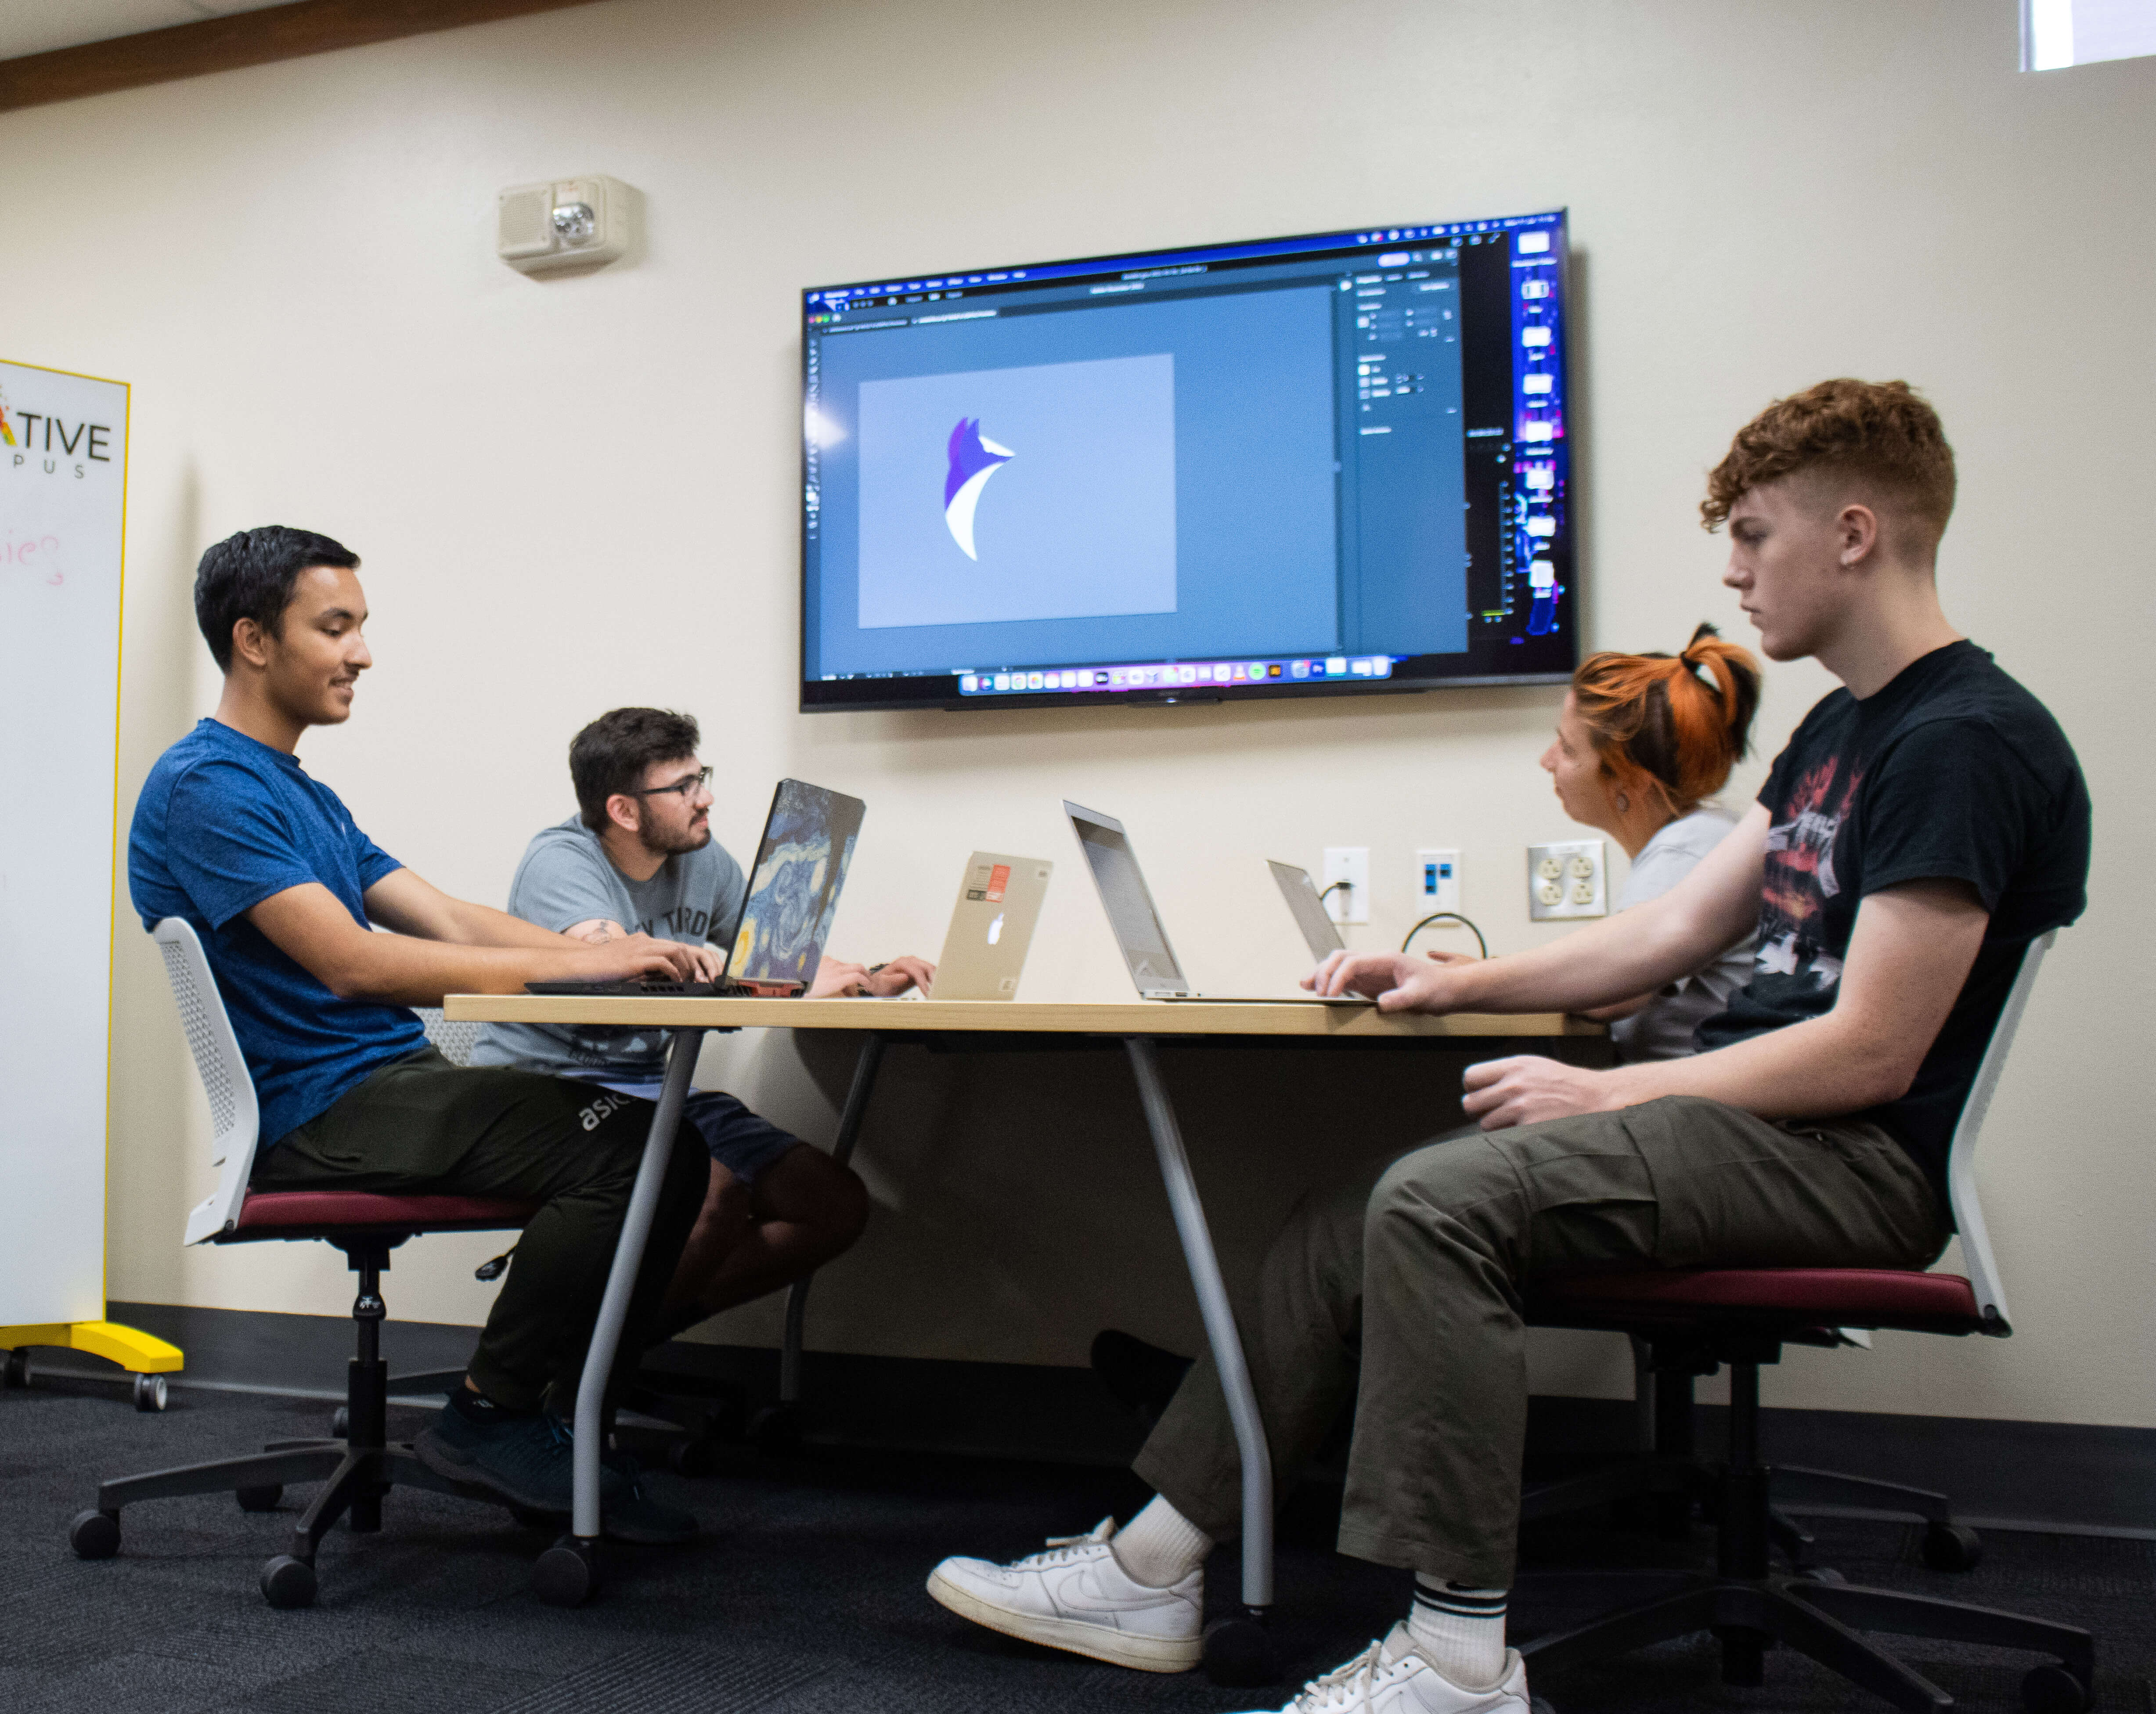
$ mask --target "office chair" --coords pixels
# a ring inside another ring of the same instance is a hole
[[[424,1233],[521,1229],[537,1204],[444,1195],[390,1195],[343,1191],[254,1193],[248,1184],[259,1137],[257,1096],[199,939],[182,918],[167,918],[153,930],[209,1106],[218,1186],[187,1217],[183,1241],[189,1244],[317,1239],[338,1247],[360,1279],[352,1311],[357,1352],[350,1364],[343,1428],[328,1439],[273,1442],[263,1452],[105,1481],[95,1507],[76,1516],[69,1528],[69,1545],[84,1559],[110,1558],[121,1546],[121,1509],[141,1500],[231,1491],[246,1512],[274,1511],[286,1483],[324,1481],[295,1527],[290,1551],[270,1558],[259,1578],[263,1594],[273,1608],[311,1605],[318,1588],[314,1562],[321,1540],[341,1516],[357,1534],[380,1530],[382,1498],[393,1485],[416,1486],[501,1505],[498,1496],[438,1476],[418,1461],[410,1445],[387,1441],[388,1368],[380,1353],[380,1327],[387,1315],[378,1285],[393,1249]]]
[[[1847,1583],[1830,1571],[1773,1572],[1769,1545],[1779,1532],[1769,1492],[1778,1474],[1760,1460],[1758,1366],[1778,1361],[1783,1344],[1845,1345],[1849,1330],[1884,1329],[2003,1337],[2012,1332],[1974,1175],[1976,1141],[2051,933],[2027,947],[1951,1141],[1948,1192],[1969,1276],[1864,1269],[1722,1269],[1646,1271],[1575,1277],[1543,1284],[1527,1305],[1531,1325],[1625,1332],[1647,1344],[1656,1380],[1656,1457],[1527,1496],[1522,1518],[1546,1516],[1596,1500],[1649,1496],[1682,1521],[1694,1499],[1704,1500],[1717,1521],[1716,1571],[1529,1574],[1521,1580],[1521,1599],[1620,1603],[1596,1619],[1519,1645],[1531,1666],[1547,1670],[1598,1661],[1657,1642],[1712,1629],[1720,1640],[1723,1682],[1761,1685],[1764,1650],[1779,1641],[1912,1714],[1945,1714],[1953,1699],[1861,1633],[1870,1631],[2032,1650],[2056,1657],[2027,1673],[2021,1691],[2031,1714],[2080,1714],[2092,1705],[2093,1643],[2085,1629],[1962,1603]],[[1974,1538],[1944,1512],[1944,1497],[1820,1472],[1786,1473],[1876,1496],[1929,1501],[1927,1558],[1946,1569],[1974,1563]],[[1731,1368],[1728,1459],[1710,1470],[1690,1458],[1691,1383],[1726,1363]]]

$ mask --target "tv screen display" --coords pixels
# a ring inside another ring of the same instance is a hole
[[[1565,329],[1566,217],[1558,211],[821,286],[803,292],[803,709],[993,707],[1319,695],[1565,680],[1576,665]]]

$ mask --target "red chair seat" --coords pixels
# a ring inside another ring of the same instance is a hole
[[[540,1205],[535,1203],[441,1195],[391,1194],[325,1190],[249,1193],[228,1239],[280,1235],[317,1236],[354,1230],[393,1230],[403,1232],[521,1229]]]
[[[1898,1270],[1852,1269],[1731,1269],[1635,1272],[1579,1276],[1543,1283],[1536,1292],[1529,1319],[1560,1324],[1578,1317],[1607,1324],[1737,1319],[1755,1323],[1914,1328],[1923,1331],[1969,1332],[1984,1327],[1969,1281],[1959,1275]]]

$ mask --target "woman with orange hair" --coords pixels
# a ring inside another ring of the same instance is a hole
[[[1540,760],[1571,819],[1610,834],[1625,849],[1632,866],[1615,906],[1620,911],[1668,892],[1736,825],[1735,818],[1708,802],[1748,750],[1749,726],[1758,705],[1761,675],[1754,657],[1703,623],[1680,654],[1599,653],[1578,668],[1558,716],[1556,738]],[[1753,942],[1748,935],[1703,968],[1656,992],[1590,1014],[1609,1023],[1615,1050],[1623,1060],[1676,1058],[1693,1052],[1693,1034],[1701,1021],[1719,1012],[1752,975]]]

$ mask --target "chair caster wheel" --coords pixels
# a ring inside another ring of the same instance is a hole
[[[719,1468],[720,1460],[718,1450],[710,1439],[683,1437],[668,1446],[665,1462],[673,1471],[685,1477],[696,1478],[710,1476]]]
[[[260,1577],[260,1587],[266,1603],[275,1609],[296,1609],[313,1605],[318,1588],[316,1573],[311,1565],[290,1555],[277,1555],[266,1562]]]
[[[331,1414],[329,1424],[330,1437],[340,1440],[349,1439],[350,1414],[348,1407],[340,1406]]]
[[[162,1413],[167,1409],[168,1400],[168,1383],[164,1374],[136,1374],[132,1383],[132,1402],[136,1411],[146,1413]]]
[[[2022,1686],[2022,1703],[2030,1714],[2083,1714],[2093,1706],[2091,1692],[2075,1673],[2063,1665],[2048,1664],[2034,1668],[2025,1676]]]
[[[1204,1629],[1203,1666],[1213,1683],[1227,1687],[1250,1687],[1271,1683],[1278,1674],[1273,1645],[1263,1618],[1254,1613],[1246,1611],[1213,1620]]]
[[[100,1560],[114,1557],[119,1549],[121,1537],[119,1513],[93,1509],[82,1511],[71,1521],[69,1534],[69,1546],[79,1557],[87,1560]]]
[[[762,1453],[786,1456],[800,1450],[803,1439],[798,1410],[792,1404],[782,1403],[762,1408],[751,1419],[748,1429],[748,1439]]]
[[[249,1513],[268,1513],[276,1511],[281,1499],[282,1487],[279,1483],[239,1487],[234,1492],[241,1511]]]
[[[542,1604],[572,1609],[588,1599],[598,1586],[597,1556],[592,1545],[578,1540],[572,1534],[563,1534],[537,1558],[533,1571],[533,1590]]]
[[[1928,1526],[1922,1542],[1922,1555],[1928,1568],[1940,1572],[1965,1572],[1976,1568],[1983,1556],[1983,1543],[1978,1533],[1968,1526],[1949,1522],[1933,1522]]]

